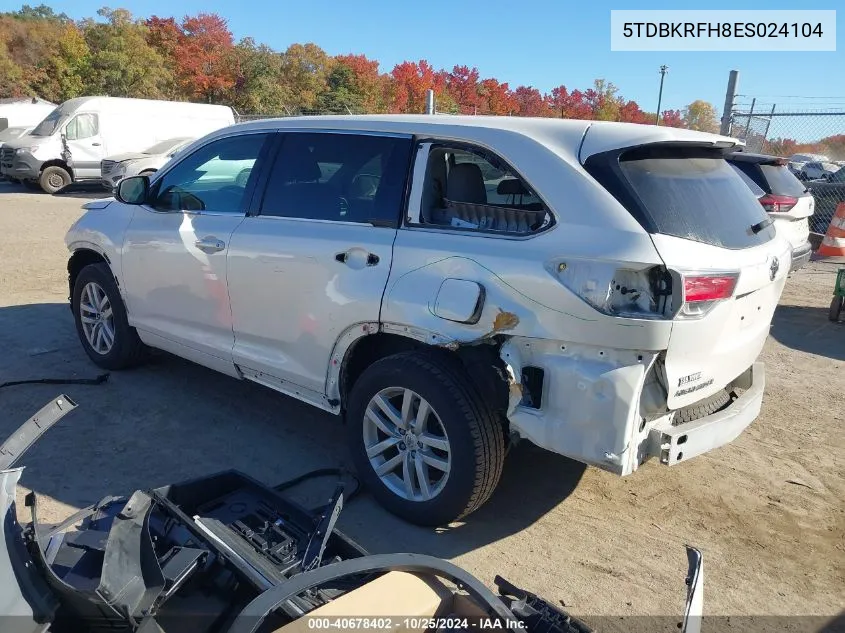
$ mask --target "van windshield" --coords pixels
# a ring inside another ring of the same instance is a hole
[[[50,136],[56,131],[63,117],[63,115],[60,109],[56,108],[32,130],[31,135],[36,136]]]

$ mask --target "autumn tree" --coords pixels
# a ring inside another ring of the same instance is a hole
[[[683,120],[686,127],[692,130],[714,133],[719,131],[719,122],[716,108],[711,104],[703,100],[696,100],[684,107],[683,114]]]
[[[195,16],[187,16],[183,19],[174,54],[177,81],[182,94],[190,100],[199,100],[211,102],[218,101],[234,86],[235,80],[233,69],[233,38],[224,19],[216,14],[201,13]]]
[[[542,94],[536,88],[529,86],[519,86],[514,90],[513,97],[517,107],[518,114],[521,116],[546,117],[551,115],[548,98]]]
[[[451,72],[445,74],[445,90],[458,107],[459,112],[466,114],[476,114],[480,103],[479,88],[480,76],[477,68],[463,65],[455,65]]]
[[[513,114],[517,111],[519,106],[510,89],[508,83],[501,83],[497,80],[492,78],[481,80],[478,92],[481,102],[481,108],[486,112],[493,115],[509,115]]]
[[[361,111],[371,113],[386,112],[389,95],[389,76],[379,73],[379,64],[377,60],[368,59],[365,55],[348,54],[335,56],[334,61],[335,65],[348,68],[351,73],[351,90],[359,97],[359,107]]]
[[[622,103],[621,99],[617,95],[618,89],[614,84],[603,79],[596,79],[592,88],[589,89],[584,92],[584,101],[590,108],[592,112],[592,119],[610,121],[619,121],[620,111]]]
[[[127,10],[102,8],[98,13],[106,22],[84,21],[85,40],[90,52],[86,69],[85,88],[88,93],[124,97],[159,98],[166,96],[173,81],[173,76],[163,57],[147,43],[147,28],[142,22],[135,20]]]
[[[88,51],[85,41],[76,25],[63,14],[56,14],[50,9],[42,5],[34,8],[26,6],[18,12],[0,15],[0,96],[37,96],[54,101],[61,101],[82,94]]]
[[[319,108],[319,97],[326,92],[328,84],[328,78],[333,65],[333,60],[322,48],[312,43],[303,44],[293,44],[282,54],[280,80],[286,93],[286,99],[291,108],[303,110],[313,110]]]
[[[684,121],[680,110],[664,110],[661,116],[661,125],[669,127],[684,127]]]
[[[433,89],[438,96],[444,91],[446,80],[444,71],[437,71],[425,60],[421,60],[417,63],[406,61],[396,65],[391,72],[392,84],[392,104],[391,111],[407,113],[423,113],[425,109],[426,90]]]

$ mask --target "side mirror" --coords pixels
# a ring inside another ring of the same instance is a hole
[[[119,201],[127,204],[138,205],[145,203],[148,197],[150,184],[148,176],[133,176],[124,179],[119,182],[116,191],[116,197]]]

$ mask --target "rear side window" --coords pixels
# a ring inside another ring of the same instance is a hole
[[[528,234],[549,227],[551,216],[542,201],[523,179],[500,158],[485,150],[459,145],[438,144],[433,144],[429,152],[421,198],[420,223],[436,227],[474,231]]]
[[[762,174],[769,186],[771,193],[778,195],[785,195],[797,197],[804,195],[807,191],[805,185],[785,166],[760,164],[759,168]]]
[[[411,139],[361,134],[325,133],[297,133],[286,134],[270,174],[261,209],[261,215],[296,218],[397,225],[401,215],[411,150]]]
[[[748,248],[767,242],[774,237],[775,231],[754,194],[718,150],[694,147],[680,147],[669,145],[651,145],[620,152],[610,152],[589,157],[585,165],[588,170],[650,233],[658,233],[732,249]]]

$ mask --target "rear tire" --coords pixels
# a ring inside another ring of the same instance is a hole
[[[829,313],[828,317],[830,321],[838,322],[843,308],[843,303],[845,303],[845,297],[834,296],[830,304]]]
[[[427,526],[443,525],[468,515],[486,502],[494,491],[502,472],[505,450],[503,425],[469,380],[460,361],[443,353],[411,351],[393,355],[378,361],[367,368],[352,388],[347,415],[348,440],[352,457],[362,481],[388,511],[412,523]],[[405,398],[409,398],[407,425],[391,424],[391,419],[406,421]],[[395,466],[379,475],[375,469],[389,462],[395,462]],[[393,418],[383,412],[385,404],[391,408]],[[390,446],[379,451],[373,449],[386,443]],[[430,413],[419,415],[425,406]],[[372,421],[375,414],[380,423]]]
[[[145,359],[147,348],[140,340],[135,329],[128,324],[125,307],[109,266],[103,262],[86,266],[78,275],[74,284],[71,304],[78,336],[87,355],[97,366],[110,370],[117,370],[127,368],[138,364]]]
[[[44,169],[40,175],[39,182],[41,189],[47,193],[51,194],[55,193],[72,182],[72,178],[69,172],[63,168],[55,165]]]

